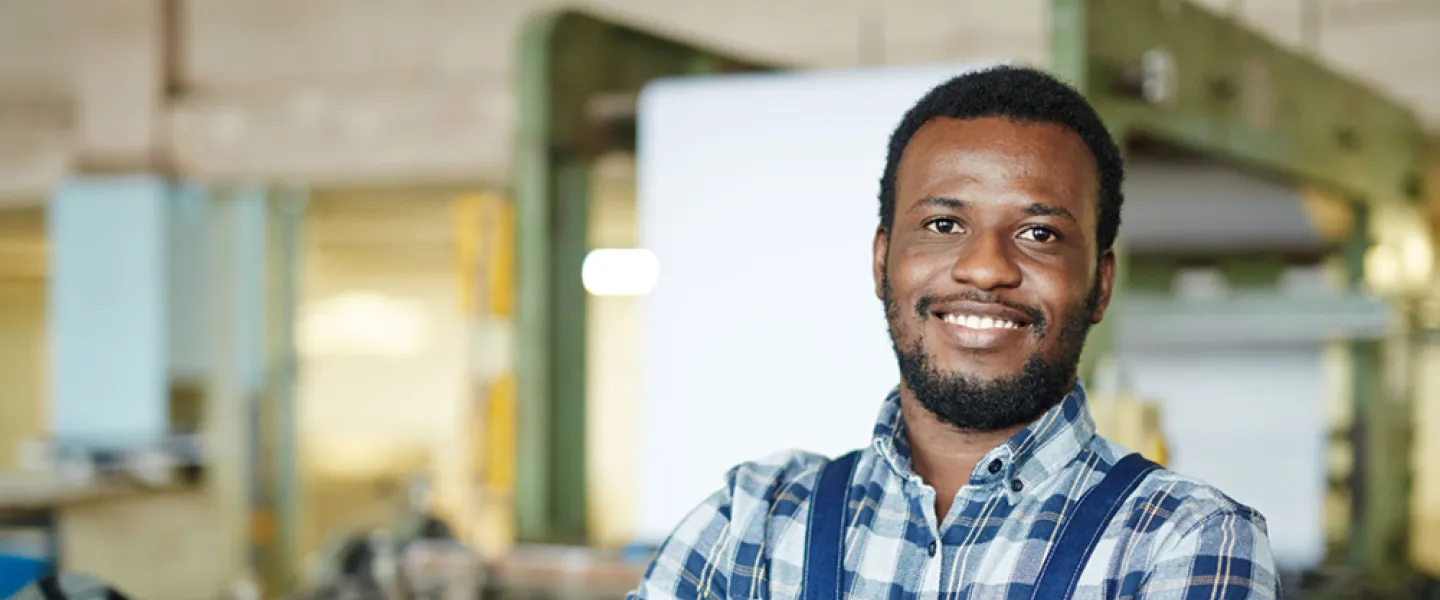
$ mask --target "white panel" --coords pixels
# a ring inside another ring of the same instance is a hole
[[[1326,390],[1320,346],[1313,345],[1271,350],[1236,349],[1147,351],[1122,354],[1126,372],[1138,394],[1161,403],[1164,432],[1171,447],[1171,468],[1219,487],[1237,500],[1258,509],[1266,517],[1277,562],[1284,571],[1317,566],[1324,552],[1323,519]]]
[[[904,69],[738,76],[665,82],[649,87],[641,97],[638,168],[641,245],[655,252],[660,264],[659,282],[643,308],[643,384],[640,408],[638,537],[653,541],[667,535],[688,510],[721,485],[725,471],[737,463],[790,447],[832,455],[866,444],[882,397],[898,382],[894,358],[871,275],[871,241],[878,222],[878,188],[889,135],[906,110],[931,87],[974,66],[948,65]]]
[[[49,302],[53,352],[50,363],[50,426],[55,437],[109,443],[156,441],[168,428],[167,402],[169,377],[167,324],[168,264],[165,253],[169,189],[162,179],[138,176],[73,180],[61,185],[50,204],[48,223],[51,254]]]

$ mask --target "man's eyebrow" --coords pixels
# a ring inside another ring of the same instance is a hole
[[[1072,213],[1067,209],[1060,206],[1037,203],[1033,203],[1026,208],[1026,213],[1036,216],[1053,216],[1065,218],[1074,221],[1078,221]]]
[[[1077,218],[1069,210],[1062,206],[1040,203],[1032,203],[1025,209],[1028,214],[1036,216],[1055,216],[1078,222]],[[941,196],[927,196],[915,203],[914,208],[938,206],[957,210],[963,208],[967,205],[965,201],[956,198]]]
[[[959,199],[949,197],[937,196],[927,196],[915,203],[912,208],[917,208],[931,206],[936,206],[958,210],[965,207],[966,203]]]

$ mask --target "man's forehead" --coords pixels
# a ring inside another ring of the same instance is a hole
[[[913,136],[902,157],[897,174],[897,187],[906,200],[913,201],[936,192],[935,188],[993,184],[1020,185],[1040,193],[1062,197],[1094,199],[1098,197],[1098,178],[1093,156],[1078,135],[1063,126],[1045,122],[1017,122],[1000,116],[973,119],[942,118],[930,121]]]
[[[1083,171],[1094,172],[1096,162],[1081,137],[1069,128],[1051,122],[1022,122],[1003,117],[960,118],[935,118],[922,126],[911,139],[902,156],[902,167],[907,159],[932,155],[963,153],[980,157],[987,155],[991,158],[1007,156],[1018,159],[1047,161],[1058,168],[1068,162],[1079,162]]]

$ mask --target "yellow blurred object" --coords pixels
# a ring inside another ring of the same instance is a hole
[[[491,193],[458,195],[453,202],[453,222],[455,226],[457,282],[459,287],[461,309],[467,314],[486,314],[506,317],[511,313],[513,298],[513,222],[510,204],[506,198]]]
[[[486,268],[489,276],[487,282],[490,299],[490,314],[508,318],[512,313],[514,297],[513,283],[514,255],[514,222],[511,204],[503,198],[497,197],[487,204],[485,237],[489,260]]]
[[[510,318],[513,307],[514,242],[512,208],[508,199],[493,193],[458,195],[453,201],[457,278],[462,312],[471,326],[470,355],[471,396],[464,429],[464,476],[468,496],[466,518],[456,522],[465,538],[486,556],[499,556],[513,546],[514,536],[509,523],[513,518],[513,494],[516,466],[515,454],[517,418]]]
[[[480,246],[481,238],[479,228],[480,219],[485,201],[484,195],[467,194],[456,197],[453,201],[453,221],[456,256],[456,281],[459,292],[459,303],[463,314],[474,314],[478,309],[478,281],[477,274],[480,262]]]
[[[1313,187],[1303,189],[1303,205],[1313,227],[1328,242],[1337,243],[1347,238],[1352,232],[1354,225],[1354,216],[1353,203],[1343,197],[1324,189]]]
[[[485,465],[485,485],[495,491],[508,493],[513,489],[515,478],[515,435],[516,419],[515,384],[513,376],[505,375],[492,382],[489,387],[486,416],[487,430],[485,437],[488,440]]]
[[[1152,402],[1144,401],[1122,395],[1117,397],[1090,397],[1090,411],[1096,423],[1097,432],[1111,441],[1139,453],[1161,465],[1166,465],[1168,460],[1168,449],[1161,423],[1159,406]]]

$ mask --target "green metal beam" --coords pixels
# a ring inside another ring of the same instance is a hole
[[[688,74],[765,70],[770,67],[698,48],[570,10],[544,14],[528,23],[522,36],[519,75],[519,126],[516,154],[515,201],[517,205],[517,391],[519,407],[516,497],[517,537],[526,542],[582,543],[586,538],[585,429],[586,294],[581,284],[580,267],[589,248],[586,232],[590,166],[597,157],[609,151],[634,149],[634,103],[644,85],[658,78]]]
[[[1232,19],[1192,3],[1176,0],[1054,0],[1055,64],[1062,74],[1080,82],[1089,97],[1123,137],[1150,136],[1230,161],[1239,166],[1343,192],[1367,202],[1419,201],[1426,144],[1423,125],[1407,107],[1280,45]],[[1147,98],[1143,90],[1147,80],[1155,94]]]

